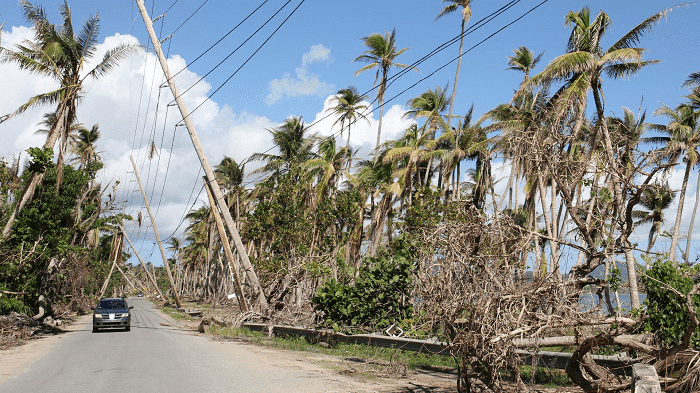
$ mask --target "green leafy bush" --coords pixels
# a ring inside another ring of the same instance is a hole
[[[643,326],[644,330],[658,334],[662,341],[670,346],[681,343],[685,332],[691,321],[685,304],[685,300],[667,288],[664,283],[685,295],[689,293],[693,286],[693,282],[690,276],[697,274],[700,270],[698,266],[679,265],[667,260],[656,260],[646,274],[641,276],[641,281],[646,288],[647,297],[644,303],[646,307],[647,318]],[[696,330],[693,334],[691,340],[691,345],[697,348],[700,344],[700,330]],[[700,296],[695,296],[693,300],[693,307],[700,313]]]
[[[6,296],[2,296],[0,299],[0,315],[8,314],[13,311],[19,313],[27,314],[31,314],[31,309],[22,303],[20,300]]]
[[[413,309],[410,297],[413,263],[406,257],[407,252],[401,252],[394,256],[385,255],[375,258],[366,258],[354,283],[342,283],[335,280],[330,280],[320,287],[313,301],[316,310],[324,311],[324,323],[337,331],[345,327],[377,329],[386,328],[395,323],[403,326],[411,318]]]

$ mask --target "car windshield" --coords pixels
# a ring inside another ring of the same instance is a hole
[[[101,300],[98,308],[103,309],[111,309],[126,308],[126,305],[124,301],[114,300]]]

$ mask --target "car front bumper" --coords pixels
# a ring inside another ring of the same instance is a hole
[[[93,327],[100,328],[106,328],[111,327],[120,328],[130,327],[130,317],[126,317],[110,319],[109,317],[105,318],[97,318],[93,317]]]

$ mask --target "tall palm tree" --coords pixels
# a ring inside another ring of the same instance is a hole
[[[377,70],[375,75],[374,86],[377,87],[377,81],[379,81],[377,96],[380,108],[376,147],[379,147],[381,140],[381,133],[384,110],[384,102],[387,78],[390,69],[391,67],[403,69],[409,68],[417,70],[416,68],[405,64],[397,63],[396,58],[411,47],[407,47],[397,51],[395,28],[390,34],[387,30],[384,35],[378,34],[374,34],[362,38],[363,43],[367,48],[364,53],[353,60],[369,63],[356,72],[355,76],[365,71],[373,69]]]
[[[273,135],[273,143],[280,152],[278,155],[266,153],[255,153],[251,156],[251,160],[263,161],[264,165],[250,173],[273,173],[272,176],[276,177],[289,171],[290,167],[295,164],[300,164],[312,158],[316,157],[312,150],[315,143],[318,138],[315,134],[308,137],[305,134],[310,130],[304,123],[301,117],[292,116],[284,121],[282,125],[273,129],[266,129]]]
[[[525,46],[521,46],[517,49],[513,50],[514,54],[513,56],[507,56],[509,65],[508,70],[516,70],[524,73],[523,83],[529,79],[530,71],[534,69],[539,62],[540,62],[544,52],[535,57],[533,52]]]
[[[345,128],[347,122],[348,138],[347,136],[346,150],[349,154],[350,146],[350,133],[351,127],[358,119],[364,119],[369,125],[370,121],[363,112],[369,107],[362,102],[367,101],[367,95],[360,94],[356,86],[349,86],[349,87],[339,90],[333,100],[337,105],[327,110],[338,115],[338,119],[334,122],[334,126],[339,122],[341,127],[341,138]],[[349,169],[350,162],[347,164]]]
[[[451,121],[453,114],[454,104],[458,83],[463,53],[463,43],[465,32],[465,27],[472,15],[471,6],[472,0],[443,0],[442,3],[451,3],[443,8],[436,18],[436,20],[446,15],[457,11],[461,9],[461,30],[458,62],[453,87],[453,91],[450,100],[450,107],[447,120],[448,130],[451,126]]]
[[[437,85],[434,90],[429,89],[422,93],[417,97],[410,99],[408,102],[409,109],[404,116],[409,116],[415,118],[425,117],[426,121],[424,125],[420,130],[427,135],[427,141],[433,140],[438,129],[442,128],[447,129],[443,119],[442,114],[447,107],[446,88],[441,88]],[[433,157],[428,158],[425,178],[423,178],[423,185],[430,184],[430,180],[432,176]],[[442,170],[439,175],[438,187],[442,187]],[[435,150],[436,146],[432,146],[430,150]]]
[[[624,35],[605,51],[601,45],[602,39],[609,30],[612,22],[608,15],[601,10],[593,19],[589,8],[586,7],[576,12],[570,10],[565,19],[566,25],[573,28],[567,44],[567,53],[556,58],[541,72],[522,84],[519,95],[537,86],[546,86],[557,81],[565,81],[564,85],[554,96],[553,100],[557,105],[560,114],[568,114],[572,103],[578,104],[572,109],[578,116],[576,124],[580,125],[584,116],[588,92],[591,91],[594,99],[597,122],[592,138],[591,146],[596,146],[599,133],[602,137],[605,165],[609,168],[619,168],[613,145],[613,141],[605,119],[602,83],[603,74],[613,79],[625,78],[634,75],[646,66],[658,61],[643,60],[644,49],[636,46],[643,35],[672,10],[670,8],[650,16]],[[611,171],[614,210],[611,217],[622,217],[627,196],[622,189],[621,173]],[[638,294],[634,293],[636,288],[636,275],[633,254],[629,248],[626,253],[629,273],[630,289],[633,309],[639,307]],[[619,237],[620,243],[627,247],[632,225],[623,227]],[[614,253],[614,243],[606,246],[606,253]],[[573,139],[576,139],[579,129],[576,125]]]
[[[78,134],[73,148],[73,152],[77,157],[73,160],[79,163],[83,166],[86,166],[100,158],[99,153],[96,149],[96,142],[101,136],[98,125],[94,124],[90,130],[81,126],[78,130]]]
[[[649,254],[660,232],[665,219],[664,212],[672,204],[676,194],[669,188],[668,183],[662,184],[657,184],[650,188],[645,189],[642,194],[640,205],[648,211],[635,211],[634,216],[639,219],[634,225],[642,225],[650,223],[651,227],[648,236],[648,245],[646,251]]]
[[[522,94],[537,86],[546,86],[557,81],[565,81],[564,86],[552,97],[557,103],[567,105],[573,102],[579,102],[581,106],[577,109],[580,115],[584,113],[586,97],[590,90],[593,94],[598,122],[603,134],[606,152],[609,160],[613,159],[612,143],[604,117],[604,109],[602,85],[603,74],[613,79],[625,78],[634,75],[646,66],[658,62],[654,60],[643,60],[644,49],[635,46],[643,35],[647,32],[672,10],[667,9],[649,17],[624,35],[605,51],[601,46],[602,39],[609,30],[612,22],[608,15],[602,11],[592,19],[590,9],[586,7],[576,12],[570,10],[565,19],[566,25],[573,27],[567,46],[567,53],[556,58],[542,71],[523,84],[517,94]]]
[[[337,188],[340,177],[339,175],[343,167],[347,167],[347,160],[350,155],[346,148],[337,149],[335,138],[331,136],[322,140],[319,144],[317,158],[312,158],[304,163],[305,168],[310,170],[316,175],[317,181],[316,185],[317,195],[317,199],[324,197],[331,196],[334,190]]]
[[[50,23],[43,8],[24,0],[19,3],[23,9],[25,19],[32,24],[35,33],[34,40],[25,42],[14,51],[2,48],[0,54],[0,61],[15,63],[22,69],[27,70],[31,73],[51,78],[60,84],[57,89],[34,96],[9,116],[20,114],[33,107],[48,104],[57,105],[56,114],[57,120],[48,135],[43,148],[53,148],[59,136],[65,140],[72,124],[76,123],[78,103],[83,96],[83,83],[89,79],[95,80],[111,71],[120,61],[136,51],[137,47],[130,44],[121,44],[107,51],[102,59],[93,69],[86,71],[83,66],[94,56],[98,43],[98,36],[100,29],[99,18],[97,14],[87,19],[79,33],[74,32],[70,7],[66,1],[58,7],[63,19],[61,25],[57,26]],[[2,234],[3,238],[7,238],[18,213],[33,196],[36,187],[41,180],[43,174],[35,174],[7,222]],[[59,159],[59,169],[63,166]]]
[[[677,162],[681,158],[686,164],[683,180],[681,187],[669,258],[674,261],[679,237],[681,219],[689,176],[692,170],[700,161],[700,111],[694,109],[692,104],[684,103],[677,106],[675,110],[663,105],[655,111],[655,115],[669,118],[669,123],[664,126],[657,126],[653,128],[669,136],[654,138],[654,142],[665,142],[664,150],[670,162]]]

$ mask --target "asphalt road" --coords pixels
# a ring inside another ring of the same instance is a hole
[[[133,306],[131,331],[109,330],[91,333],[91,323],[84,323],[80,331],[67,334],[44,355],[29,365],[28,370],[0,385],[0,392],[16,393],[27,392],[206,392],[344,392],[342,381],[325,372],[277,362],[265,353],[253,346],[239,343],[221,342],[180,329],[153,307],[149,301],[131,297],[128,301]]]

